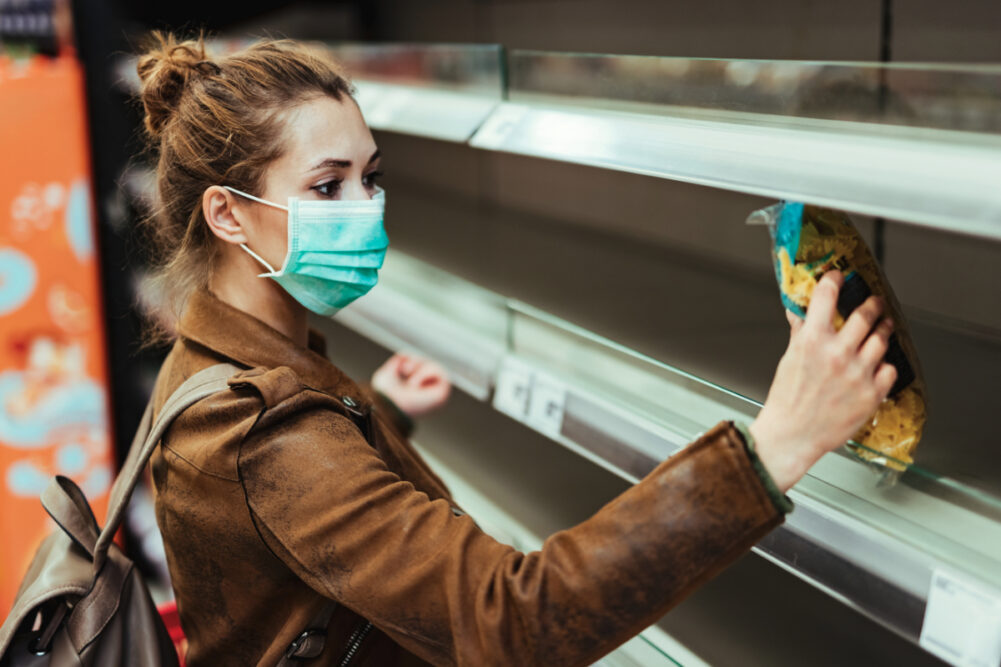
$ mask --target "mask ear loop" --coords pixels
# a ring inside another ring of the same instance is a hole
[[[268,269],[267,273],[258,274],[257,277],[269,277],[269,276],[277,273],[273,267],[264,259],[252,250],[245,243],[241,243],[240,247],[250,254],[254,258],[262,264]]]
[[[262,204],[283,210],[288,211],[288,207],[257,197],[236,189],[229,186],[221,186],[224,188],[232,192]]]
[[[283,210],[288,211],[288,207],[254,196],[226,185],[221,186],[232,192],[262,204]],[[240,247],[250,254],[254,258],[262,264],[268,269],[268,273],[261,273],[256,277],[267,277],[278,273],[272,266],[272,265],[251,249],[245,243],[241,243]]]

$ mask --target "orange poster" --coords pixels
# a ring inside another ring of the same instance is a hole
[[[82,69],[74,57],[44,58],[16,61],[0,56],[0,618],[7,616],[20,581],[38,543],[55,525],[40,506],[39,495],[55,473],[73,478],[86,493],[100,521],[104,516],[112,474],[110,426],[101,297],[98,274]]]

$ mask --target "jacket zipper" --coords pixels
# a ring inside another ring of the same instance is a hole
[[[339,667],[346,667],[351,661],[359,649],[362,643],[372,629],[372,622],[366,622],[365,624],[356,629],[349,639],[347,648],[339,664]]]

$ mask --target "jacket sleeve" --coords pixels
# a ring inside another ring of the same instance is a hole
[[[749,461],[742,439],[730,422],[719,424],[582,523],[548,538],[540,551],[523,554],[480,531],[468,516],[454,516],[446,500],[432,500],[388,469],[351,420],[336,412],[332,397],[306,390],[267,410],[242,444],[238,465],[247,503],[264,541],[310,587],[359,613],[411,652],[432,663],[450,665],[574,665],[591,663],[652,623],[699,585],[726,567],[783,519]]]

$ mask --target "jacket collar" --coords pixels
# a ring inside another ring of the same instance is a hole
[[[304,347],[254,316],[223,301],[204,286],[190,294],[178,325],[179,335],[245,366],[273,368],[287,366],[297,373],[308,386],[337,395],[348,394],[356,396],[360,393],[354,382],[326,358],[326,340],[322,333],[310,326],[308,347]]]

